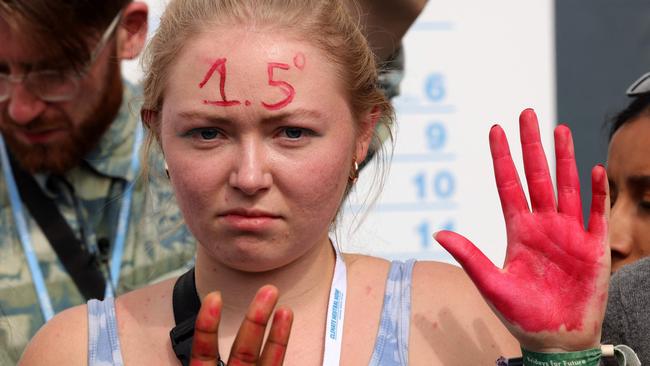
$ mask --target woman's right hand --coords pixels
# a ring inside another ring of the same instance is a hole
[[[576,351],[598,347],[606,303],[610,270],[610,254],[607,239],[607,224],[609,205],[607,178],[604,167],[598,166],[592,170],[592,203],[588,229],[584,228],[578,176],[571,133],[565,125],[555,128],[555,141],[558,197],[556,201],[554,189],[545,155],[541,143],[537,118],[533,110],[525,110],[520,117],[521,140],[525,174],[527,179],[531,202],[529,206],[512,159],[504,131],[496,125],[490,130],[490,142],[497,186],[504,214],[508,242],[504,267],[497,267],[467,239],[453,232],[445,231],[437,233],[435,238],[457,259],[506,326],[524,348],[533,351],[548,352]]]
[[[278,366],[283,364],[293,319],[293,314],[291,310],[286,308],[280,308],[275,311],[268,337],[262,348],[266,327],[278,299],[278,290],[270,285],[260,288],[251,303],[237,334],[228,359],[227,365],[247,365]],[[218,347],[218,328],[221,316],[222,304],[221,295],[217,292],[211,292],[204,298],[196,320],[190,364],[192,366],[212,366],[217,365],[220,358]]]

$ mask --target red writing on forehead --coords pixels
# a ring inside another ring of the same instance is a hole
[[[199,88],[203,88],[212,77],[215,71],[217,71],[220,77],[219,88],[221,100],[204,100],[203,103],[206,104],[225,107],[238,105],[242,103],[236,100],[227,100],[225,91],[226,75],[226,66],[227,58],[218,58],[212,65],[208,71],[205,75],[203,80],[199,84]]]
[[[300,70],[302,70],[305,68],[306,64],[306,59],[304,54],[300,52],[294,56],[293,62],[296,67]]]
[[[287,71],[291,70],[289,64],[277,62],[270,62],[267,64],[268,86],[278,88],[285,98],[273,103],[261,102],[261,105],[268,110],[278,110],[284,108],[292,102],[296,94],[295,88],[289,82],[281,80],[275,74],[276,69]],[[219,88],[220,100],[203,100],[203,104],[225,107],[236,106],[243,104],[239,100],[228,100],[225,89],[226,84],[227,70],[226,68],[227,58],[218,58],[210,67],[198,85],[200,89],[204,88],[216,73],[219,77]],[[293,62],[297,69],[303,70],[306,63],[305,55],[301,53],[297,53],[293,58]],[[251,100],[245,99],[244,105],[248,107],[252,105]]]
[[[283,94],[285,94],[285,98],[279,102],[273,103],[268,103],[262,102],[262,104],[266,109],[271,110],[278,110],[283,108],[290,104],[293,100],[295,96],[295,90],[293,86],[287,82],[274,79],[274,70],[277,69],[285,70],[289,70],[290,66],[284,63],[270,62],[267,69],[268,75],[268,85],[280,88]]]

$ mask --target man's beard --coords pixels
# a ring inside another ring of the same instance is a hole
[[[95,106],[87,112],[83,120],[76,126],[66,115],[60,115],[59,118],[49,119],[38,117],[25,126],[21,126],[10,118],[8,108],[4,108],[0,130],[12,155],[23,169],[31,173],[44,173],[63,174],[79,164],[82,160],[97,144],[116,116],[122,99],[122,83],[120,75],[120,68],[118,63],[110,62],[108,68],[101,96],[95,100]],[[27,131],[40,131],[54,128],[64,128],[66,135],[51,143],[26,144],[15,136],[15,131],[19,129]],[[80,90],[80,94],[90,92],[86,90]]]

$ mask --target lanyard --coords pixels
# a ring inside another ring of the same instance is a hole
[[[45,280],[34,251],[20,197],[10,164],[4,140],[0,134],[0,159],[6,183],[13,215],[18,234],[31,275],[39,304],[45,322],[52,318],[54,314],[51,298],[45,284]],[[112,296],[119,280],[119,269],[121,265],[125,239],[127,233],[133,189],[133,183],[128,183],[120,208],[118,224],[115,237],[115,241],[106,289],[106,297]],[[138,154],[143,136],[142,127],[138,124],[136,128],[132,152],[130,168],[131,176],[134,178],[139,167],[139,159]]]
[[[143,127],[138,123],[136,128],[132,150],[132,155],[130,169],[133,179],[132,181],[128,183],[122,199],[122,204],[120,208],[115,238],[114,247],[110,261],[109,276],[107,282],[105,298],[113,297],[118,285],[124,247],[128,230],[129,221],[133,191],[135,183],[135,174],[139,169],[139,161],[138,154],[143,138]]]
[[[323,366],[338,366],[340,363],[340,359],[343,331],[347,282],[347,270],[341,254],[336,246],[337,245],[333,245],[336,253],[336,261],[329,298],[325,334],[325,340],[323,360]]]
[[[21,201],[10,164],[3,137],[0,134],[0,159],[2,163],[2,167],[7,186],[11,206],[18,233],[33,281],[40,307],[45,321],[47,321],[53,317],[53,309],[48,291],[46,287],[43,275],[31,243],[31,239],[28,232]]]

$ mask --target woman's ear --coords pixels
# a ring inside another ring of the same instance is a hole
[[[382,112],[379,106],[375,106],[369,111],[364,114],[360,121],[359,130],[357,136],[357,141],[355,154],[355,158],[358,163],[363,162],[366,158],[371,143],[372,143],[378,121],[382,114]]]
[[[144,2],[135,1],[128,4],[122,11],[122,19],[117,31],[118,49],[118,55],[120,59],[133,59],[137,57],[143,49],[147,35],[147,29],[148,7]]]
[[[154,110],[150,109],[142,108],[140,112],[141,120],[146,127],[152,131],[158,136],[158,130],[159,126],[158,119],[158,112]]]

